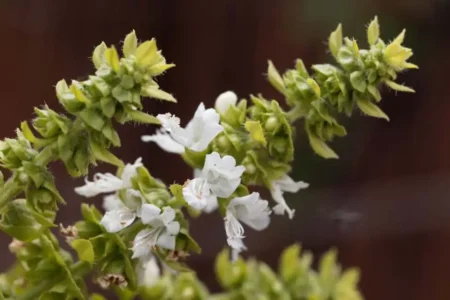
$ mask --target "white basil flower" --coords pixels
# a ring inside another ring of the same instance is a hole
[[[253,192],[252,194],[242,197],[237,197],[231,200],[226,209],[225,225],[225,229],[227,237],[227,242],[234,252],[232,255],[235,259],[238,254],[246,249],[246,248],[243,242],[244,234],[244,229],[241,222],[254,229],[260,231],[266,229],[270,222],[270,214],[271,212],[267,201],[260,199],[259,193]]]
[[[201,102],[196,111],[192,120],[187,125],[185,129],[180,126],[180,119],[168,113],[166,114],[161,114],[157,116],[165,130],[170,133],[171,137],[179,144],[192,150],[197,152],[204,151],[210,143],[219,133],[223,131],[223,127],[219,124],[220,118],[219,114],[213,109],[205,109],[204,104]]]
[[[184,186],[182,191],[185,201],[192,207],[197,210],[203,210],[211,213],[214,209],[214,205],[218,205],[217,202],[217,197],[211,193],[209,186],[205,178],[196,178],[191,180]]]
[[[144,142],[155,142],[160,148],[169,153],[180,154],[184,153],[186,151],[185,150],[184,146],[174,140],[167,131],[163,130],[157,130],[155,134],[153,135],[145,135],[140,138]]]
[[[125,202],[122,201],[117,193],[105,196],[103,202],[103,207],[106,212],[102,219],[100,223],[108,232],[113,233],[117,232],[127,227],[133,223],[136,218],[140,216],[140,212],[142,203],[142,198],[138,192],[130,189],[128,189],[125,195]]]
[[[160,208],[152,204],[143,204],[141,210],[141,219],[143,224],[151,225],[151,228],[141,230],[135,237],[133,245],[133,254],[132,258],[138,258],[149,254],[153,246],[158,246],[165,249],[174,250],[175,248],[176,236],[180,230],[180,225],[178,221],[175,221],[175,211],[170,207],[165,207],[162,212]]]
[[[108,193],[115,192],[122,189],[132,187],[131,178],[137,175],[137,168],[142,166],[141,158],[138,158],[134,164],[127,164],[124,169],[120,178],[110,173],[100,174],[102,173],[95,173],[93,181],[89,181],[85,178],[85,185],[80,187],[75,188],[75,192],[85,197],[93,197],[99,194],[104,193]]]
[[[294,216],[295,210],[289,208],[283,196],[284,191],[285,192],[295,193],[302,189],[308,188],[309,184],[302,181],[295,182],[293,179],[286,174],[280,179],[272,181],[272,186],[271,193],[273,200],[279,204],[273,207],[274,214],[282,215],[286,212],[291,220]]]
[[[231,156],[227,155],[221,158],[217,152],[213,152],[213,153],[206,155],[205,163],[202,172],[202,177],[206,179],[211,190],[216,197],[227,198],[232,194],[240,184],[242,175],[245,170],[245,166],[236,166],[236,160]]]
[[[215,108],[217,112],[221,114],[225,114],[230,106],[235,106],[237,102],[237,95],[232,91],[226,91],[218,96],[215,102]]]

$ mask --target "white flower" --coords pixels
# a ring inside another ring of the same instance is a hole
[[[85,178],[85,185],[80,187],[75,188],[75,192],[85,197],[93,197],[101,193],[108,193],[117,191],[121,189],[127,188],[131,188],[131,178],[137,174],[136,171],[137,168],[142,166],[141,158],[138,158],[134,164],[127,164],[124,169],[120,178],[110,173],[103,174],[99,173],[94,175],[94,181],[89,181]]]
[[[153,255],[149,254],[148,257],[144,257],[140,259],[135,269],[137,276],[138,281],[138,285],[141,286],[151,287],[159,280],[160,276],[160,269],[158,265],[157,260]]]
[[[205,150],[209,144],[219,133],[223,131],[223,127],[219,123],[220,117],[216,111],[213,108],[205,110],[204,104],[201,102],[196,111],[192,120],[187,124],[186,128],[180,127],[180,119],[168,113],[163,115],[161,114],[157,116],[165,130],[170,133],[171,137],[179,144],[192,150],[198,152]]]
[[[205,178],[196,178],[191,180],[184,186],[182,191],[184,198],[188,204],[192,207],[197,210],[203,210],[208,213],[213,211],[215,204],[217,207],[217,197],[211,193],[209,186]]]
[[[113,233],[117,232],[127,227],[133,223],[136,217],[136,212],[124,206],[123,208],[118,209],[106,212],[102,219],[100,223],[108,232]]]
[[[232,256],[236,258],[238,253],[247,250],[243,242],[244,234],[244,229],[240,222],[241,222],[254,229],[260,231],[266,229],[270,222],[270,214],[271,212],[268,206],[268,201],[260,199],[259,193],[255,192],[251,194],[243,197],[237,197],[231,200],[227,207],[225,221],[225,229],[227,237],[227,242],[234,252]]]
[[[221,158],[217,152],[213,152],[213,153],[206,155],[205,163],[202,172],[202,177],[206,179],[209,186],[214,195],[218,197],[225,198],[229,197],[236,189],[240,185],[242,175],[245,170],[245,166],[236,166],[236,160],[231,156],[227,155]]]
[[[226,91],[218,96],[215,102],[215,110],[221,114],[225,114],[230,106],[232,106],[236,105],[237,101],[237,96],[234,92],[230,91]]]
[[[140,138],[144,142],[154,142],[161,148],[165,151],[170,153],[181,154],[185,152],[185,150],[184,146],[177,142],[171,137],[169,133],[164,130],[157,130],[155,135],[145,135]]]
[[[141,210],[141,219],[143,224],[151,225],[151,228],[144,229],[137,234],[134,240],[133,247],[133,254],[132,258],[142,257],[149,254],[153,246],[158,246],[165,249],[174,250],[175,247],[176,237],[180,230],[180,225],[178,221],[174,221],[175,217],[175,211],[170,207],[165,207],[162,213],[160,208],[152,204],[143,204]]]
[[[275,214],[282,215],[286,212],[291,220],[294,215],[295,211],[289,208],[283,196],[284,191],[285,192],[295,193],[302,189],[308,188],[309,184],[302,181],[295,182],[292,178],[287,175],[285,175],[280,179],[272,181],[272,186],[271,193],[272,197],[278,204],[272,208]]]

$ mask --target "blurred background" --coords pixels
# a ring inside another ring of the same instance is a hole
[[[406,45],[416,51],[411,61],[422,68],[400,76],[399,81],[416,88],[417,94],[397,94],[385,89],[381,108],[390,116],[390,122],[354,115],[351,120],[343,120],[349,134],[331,144],[341,158],[335,161],[324,160],[313,154],[301,129],[296,142],[296,157],[292,178],[310,183],[310,189],[288,196],[288,203],[296,208],[296,216],[291,222],[285,217],[274,216],[270,228],[263,232],[247,231],[248,256],[252,255],[276,267],[279,252],[288,245],[298,241],[317,255],[334,246],[339,249],[339,258],[344,266],[359,266],[362,271],[361,287],[366,299],[450,299],[448,271],[450,264],[450,116],[448,73],[450,68],[450,0],[278,0],[240,1],[236,0],[208,1],[127,1],[1,0],[0,5],[0,26],[2,67],[0,72],[2,112],[0,123],[0,138],[9,137],[21,121],[32,117],[32,107],[47,104],[57,111],[59,106],[54,93],[54,84],[62,78],[67,80],[81,78],[94,71],[89,58],[94,47],[102,41],[117,45],[134,28],[141,40],[155,37],[167,60],[178,65],[158,80],[162,88],[172,93],[179,101],[178,105],[146,100],[145,110],[154,114],[170,111],[187,122],[201,100],[210,108],[219,93],[233,89],[241,98],[253,93],[262,93],[268,98],[283,100],[264,78],[268,59],[272,59],[280,71],[293,67],[295,58],[301,58],[308,64],[332,62],[325,43],[330,32],[342,21],[345,35],[354,37],[365,47],[365,28],[374,15],[378,15],[381,26],[381,36],[385,41],[392,40],[403,28],[407,28]],[[140,155],[153,175],[169,183],[182,182],[193,173],[178,156],[165,153],[154,145],[141,143],[140,135],[154,133],[155,127],[126,125],[120,128],[123,147],[115,151],[124,161],[132,162]],[[203,248],[202,256],[192,256],[189,262],[211,289],[218,290],[212,278],[214,257],[226,243],[222,220],[217,212],[192,221],[192,233]],[[73,188],[82,183],[82,179],[74,180],[67,176],[62,165],[54,164],[52,168],[57,174],[57,184],[69,205],[60,210],[59,221],[67,225],[78,219],[80,202],[84,200],[73,192]],[[6,249],[10,238],[1,234],[0,266],[3,271],[11,262],[12,257]],[[110,170],[103,165],[95,171]]]

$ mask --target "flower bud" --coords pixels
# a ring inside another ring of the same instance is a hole
[[[215,107],[216,111],[220,114],[225,114],[230,106],[235,106],[237,102],[237,96],[234,92],[230,91],[228,91],[223,93],[218,96],[215,102]]]

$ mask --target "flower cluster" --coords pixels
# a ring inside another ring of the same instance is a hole
[[[56,84],[56,95],[66,113],[57,113],[46,106],[35,109],[36,117],[30,124],[23,122],[17,132],[17,137],[0,141],[0,166],[12,173],[6,182],[0,171],[0,229],[14,238],[8,249],[17,257],[17,265],[0,277],[0,299],[98,299],[106,299],[98,294],[89,294],[83,281],[90,272],[101,288],[113,288],[120,299],[132,299],[136,296],[146,299],[313,299],[358,300],[362,299],[357,287],[358,271],[350,270],[342,273],[334,251],[324,256],[317,271],[311,270],[312,254],[300,254],[300,247],[293,245],[282,254],[278,275],[265,264],[250,260],[246,263],[239,255],[245,250],[245,226],[258,231],[266,229],[270,224],[272,215],[287,215],[290,220],[296,211],[288,205],[283,193],[296,193],[309,185],[290,177],[294,155],[294,121],[303,118],[312,149],[325,158],[338,157],[325,142],[347,133],[337,120],[337,113],[351,114],[355,107],[370,116],[388,119],[376,104],[382,99],[378,88],[384,84],[395,90],[409,92],[414,90],[395,82],[398,72],[417,67],[408,61],[413,51],[403,46],[404,31],[387,46],[379,37],[379,26],[376,17],[368,26],[367,34],[370,50],[360,50],[355,40],[343,38],[341,25],[329,37],[329,48],[340,67],[327,64],[313,65],[311,77],[300,59],[295,68],[281,75],[269,61],[268,80],[285,98],[290,111],[286,111],[277,100],[265,98],[261,95],[250,95],[249,99],[241,99],[231,90],[217,96],[214,108],[207,108],[201,102],[191,119],[184,127],[179,118],[170,113],[155,116],[142,112],[142,97],[149,97],[176,103],[172,95],[160,89],[154,78],[175,65],[166,63],[154,39],[139,43],[134,31],[125,37],[121,58],[114,46],[108,47],[102,43],[94,49],[92,59],[96,72],[85,80],[68,83],[63,79]],[[142,141],[155,143],[165,151],[179,155],[195,172],[182,184],[167,185],[150,174],[139,157],[134,163],[125,164],[109,150],[113,146],[121,146],[120,138],[113,124],[130,122],[161,125],[154,134],[142,136]],[[216,213],[221,213],[228,247],[216,258],[216,274],[226,293],[213,296],[190,270],[183,260],[192,253],[200,253],[201,249],[190,233],[186,214]],[[57,160],[63,162],[69,174],[75,177],[86,176],[84,184],[74,189],[77,194],[88,199],[102,195],[104,214],[93,205],[81,204],[82,219],[69,227],[59,226],[61,235],[78,256],[77,261],[62,247],[52,232],[59,203],[64,203],[47,164]],[[100,161],[117,166],[117,173],[96,173],[88,180],[89,164],[96,165]],[[266,200],[265,191],[274,203]],[[15,199],[23,193],[25,198]]]

